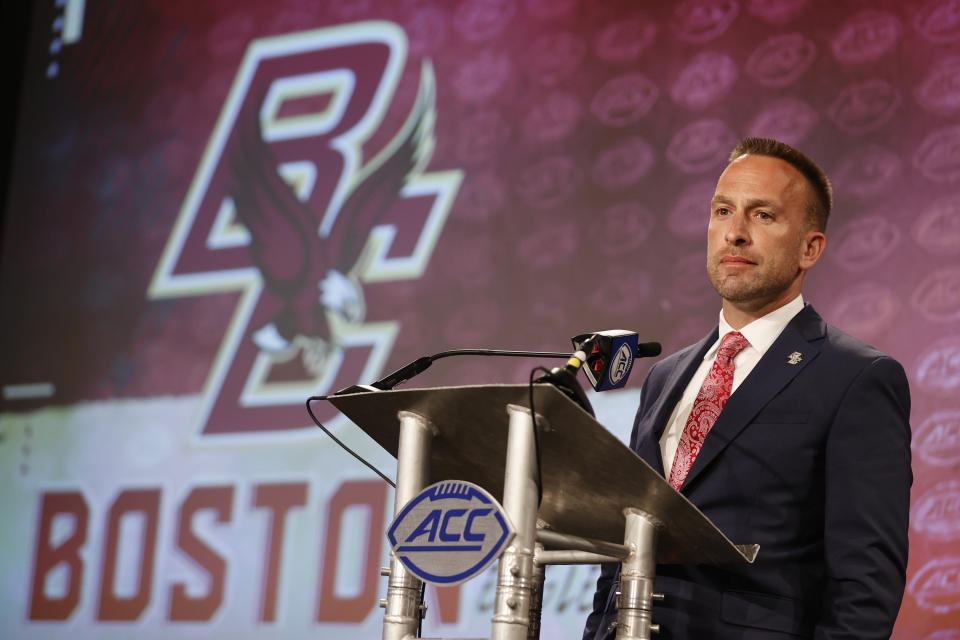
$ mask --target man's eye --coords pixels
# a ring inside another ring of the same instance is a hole
[[[716,215],[720,216],[727,215],[729,212],[728,208],[720,207],[715,210]]]
[[[766,220],[771,219],[774,217],[769,213],[765,211],[758,211],[756,215],[757,215],[758,218]]]

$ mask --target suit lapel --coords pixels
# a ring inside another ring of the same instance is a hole
[[[667,377],[662,388],[666,392],[661,392],[645,418],[641,427],[647,436],[638,443],[637,452],[648,464],[665,475],[659,441],[666,427],[673,410],[679,401],[686,387],[710,346],[717,340],[718,331],[716,328],[699,342],[692,345],[677,360]]]
[[[808,303],[787,326],[730,398],[710,431],[681,488],[686,488],[717,456],[784,387],[819,355],[826,328],[822,319]],[[793,354],[800,354],[800,360]]]

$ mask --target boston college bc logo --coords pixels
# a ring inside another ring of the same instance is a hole
[[[245,433],[306,427],[304,398],[375,379],[383,369],[400,327],[396,321],[368,319],[364,285],[422,277],[464,175],[458,170],[423,172],[433,153],[436,91],[432,66],[424,62],[414,103],[399,130],[383,137],[390,140],[369,159],[362,157],[362,146],[380,128],[406,63],[407,41],[402,29],[388,22],[364,22],[255,40],[248,47],[147,293],[152,299],[233,293],[240,295],[204,388],[196,427],[203,434]]]

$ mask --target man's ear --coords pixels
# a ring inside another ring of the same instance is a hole
[[[810,268],[817,262],[824,252],[826,241],[825,234],[819,231],[811,230],[806,233],[803,245],[799,267],[804,271]]]

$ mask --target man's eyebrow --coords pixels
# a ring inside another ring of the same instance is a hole
[[[753,199],[747,201],[746,205],[747,209],[764,208],[776,208],[779,206],[777,202],[767,199]],[[721,194],[717,194],[711,199],[711,204],[720,204],[735,205],[734,200]]]

